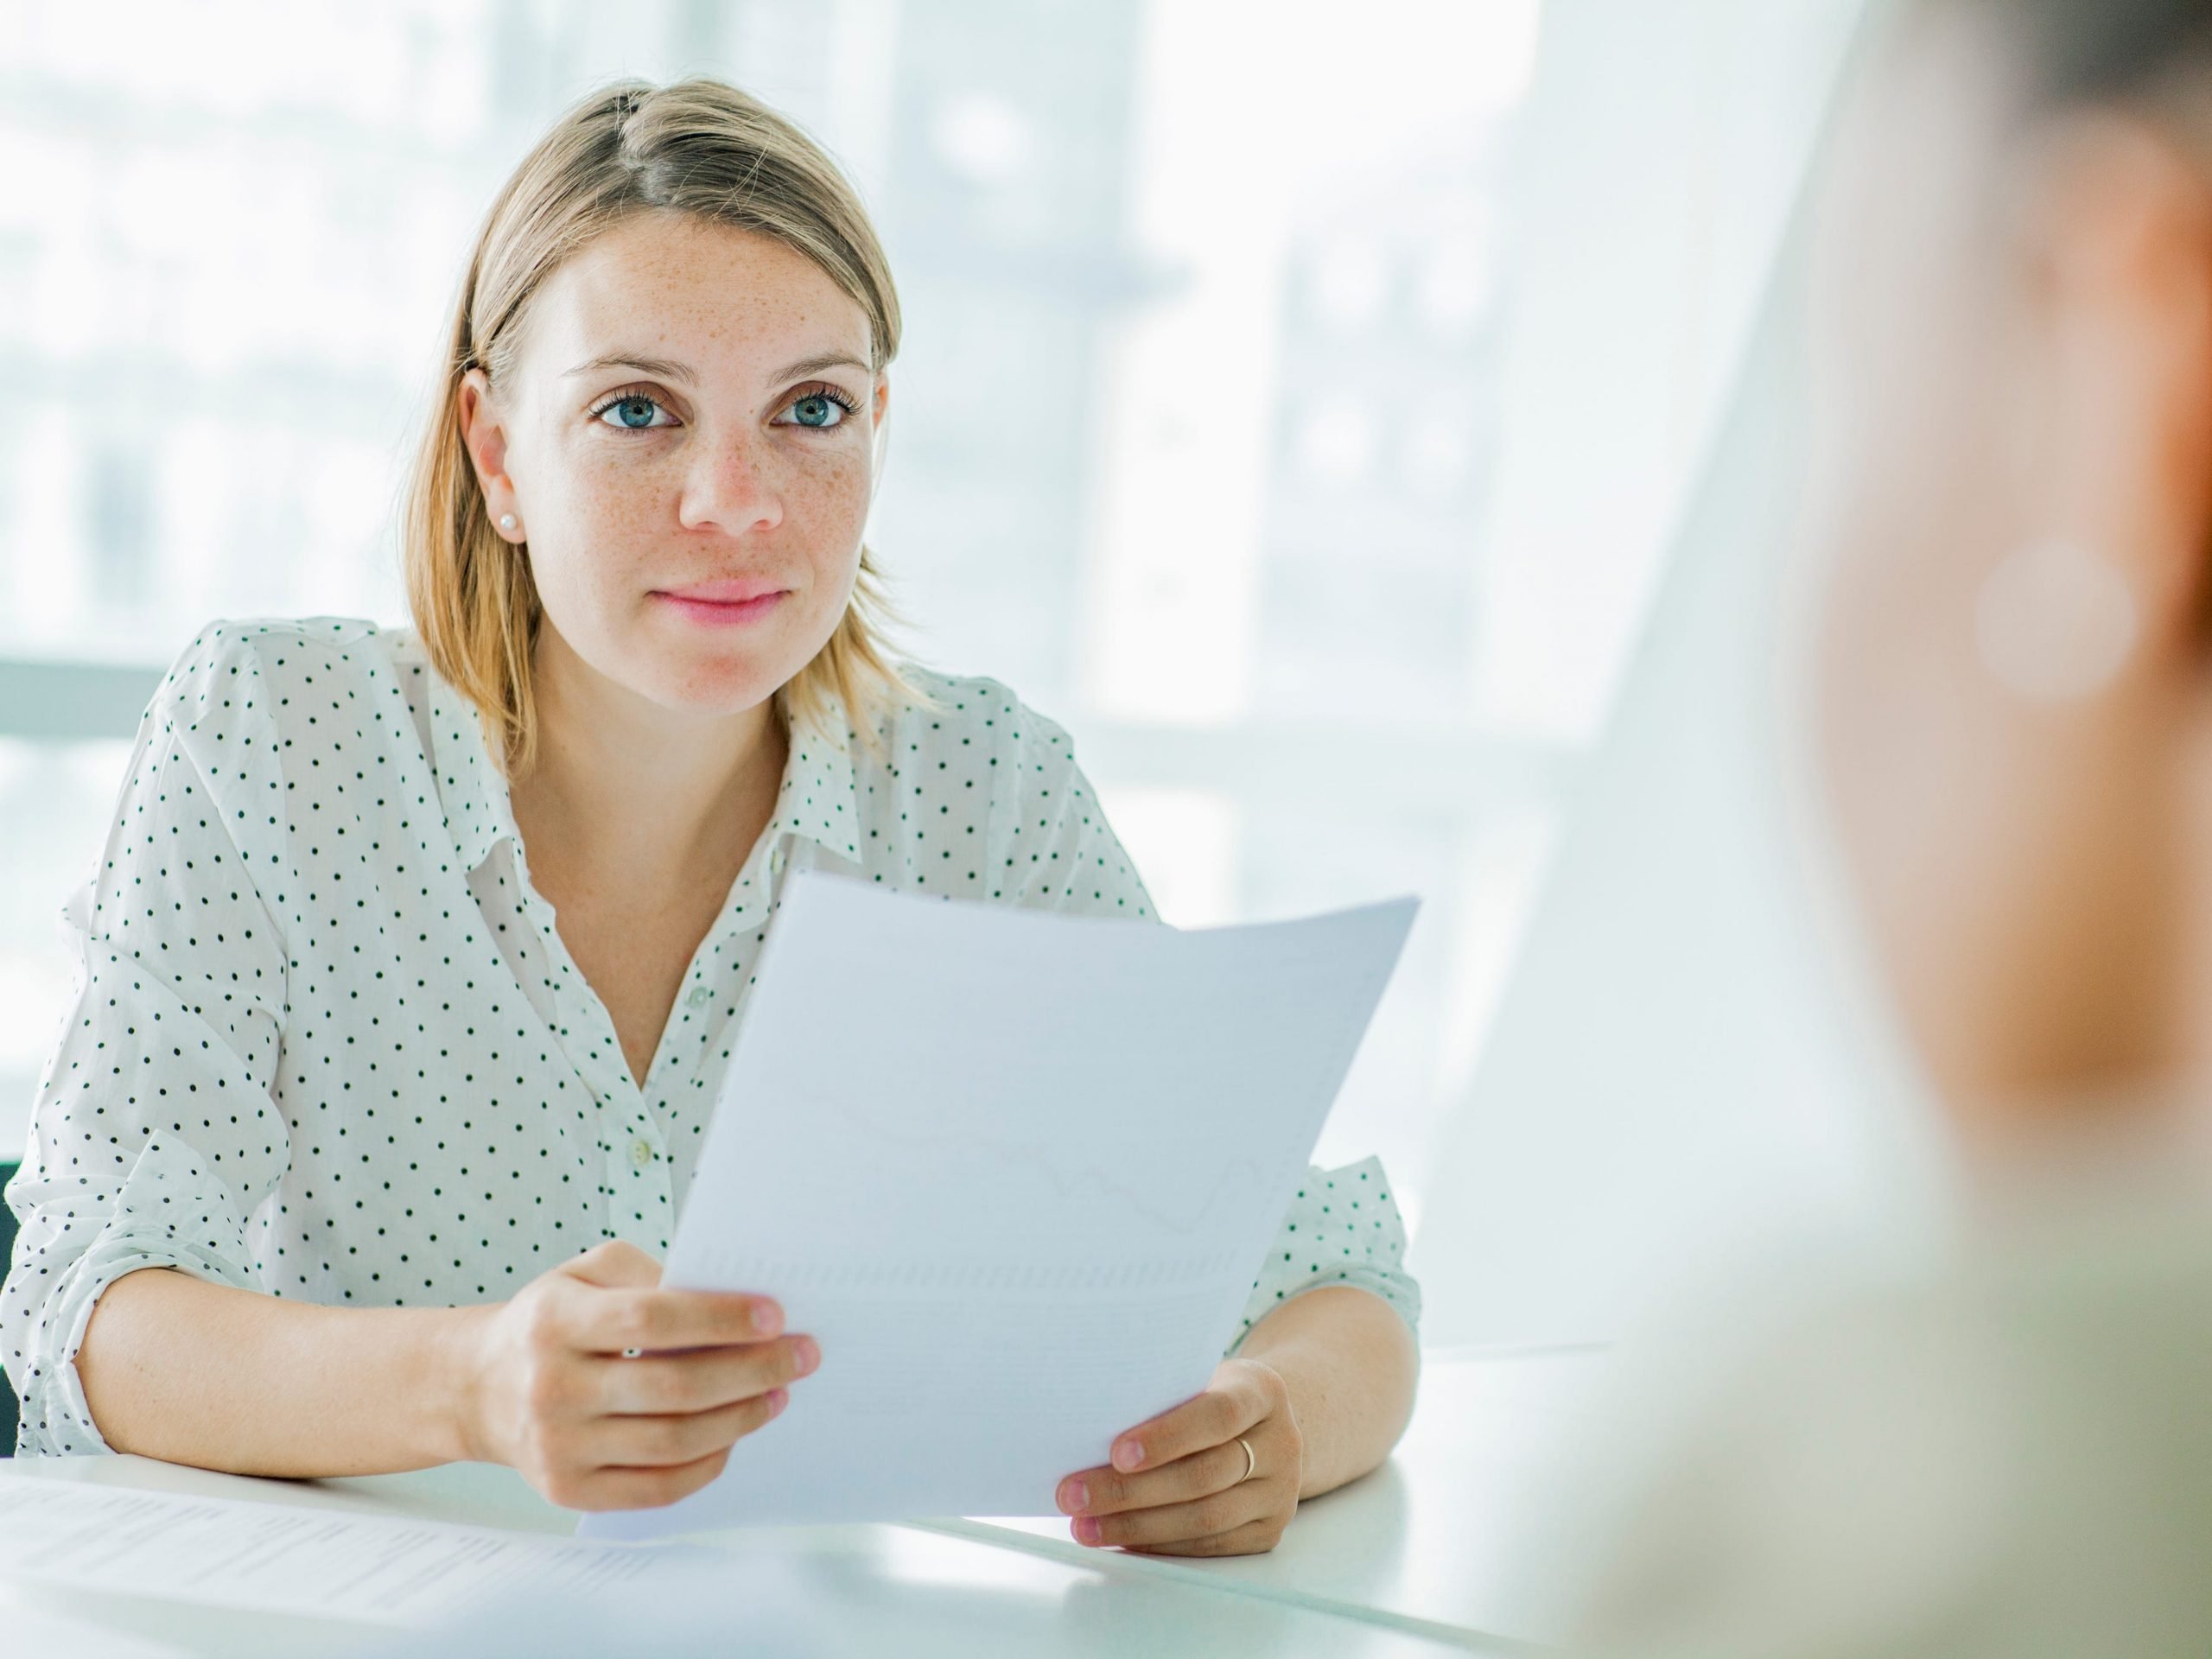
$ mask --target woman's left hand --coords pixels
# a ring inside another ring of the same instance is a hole
[[[1209,1556],[1262,1553],[1274,1548],[1297,1508],[1304,1470],[1304,1441],[1281,1376],[1257,1360],[1223,1361],[1205,1393],[1116,1437],[1109,1465],[1081,1471],[1061,1482],[1057,1497],[1078,1542],[1165,1554]]]

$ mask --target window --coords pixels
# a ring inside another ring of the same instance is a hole
[[[1001,677],[1065,723],[1173,922],[1271,918],[1414,890],[1427,901],[1404,963],[1326,1135],[1325,1159],[1381,1151],[1416,1212],[1430,1141],[1467,1078],[1549,843],[1725,391],[1856,0],[1778,8],[1609,0],[1554,11],[1535,1],[972,0],[694,3],[158,4],[101,7],[0,6],[0,359],[17,394],[0,408],[0,1145],[14,1145],[57,1008],[53,912],[94,860],[137,704],[194,629],[217,614],[404,613],[391,539],[392,497],[461,257],[496,184],[561,106],[609,75],[724,74],[801,119],[851,170],[885,233],[909,319],[886,474],[870,534],[929,663]]]

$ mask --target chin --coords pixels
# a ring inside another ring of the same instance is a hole
[[[767,657],[759,652],[702,652],[688,662],[672,661],[667,655],[646,666],[645,693],[666,707],[709,716],[735,715],[759,707],[804,668],[806,658],[786,664],[784,652]]]
[[[763,673],[756,667],[749,665],[721,672],[703,671],[669,679],[649,693],[655,701],[670,709],[710,717],[733,715],[748,711],[768,701],[790,677]]]

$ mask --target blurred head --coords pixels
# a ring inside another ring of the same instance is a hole
[[[877,596],[861,537],[876,480],[900,313],[884,254],[855,194],[825,155],[791,123],[726,84],[697,78],[662,89],[629,81],[595,93],[571,109],[524,160],[490,208],[463,280],[410,493],[404,554],[410,605],[433,662],[504,733],[509,771],[527,771],[537,747],[536,682],[554,652],[561,664],[688,718],[741,717],[779,699],[795,716],[822,713],[833,690],[859,723],[868,696],[898,683],[876,632]]]
[[[1910,7],[1842,121],[1815,251],[1821,450],[1831,486],[1818,660],[1821,753],[1847,855],[1906,1021],[1947,1100],[1969,1130],[2000,1135],[2126,1097],[2152,1081],[2202,1077],[2212,1041],[2212,728],[2205,613],[2212,537],[2212,0],[1932,0]]]

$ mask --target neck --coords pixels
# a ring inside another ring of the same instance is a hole
[[[731,877],[772,816],[787,753],[786,732],[772,701],[729,716],[689,716],[657,705],[591,669],[549,627],[542,629],[533,662],[539,741],[536,763],[511,791],[517,823],[537,868],[550,855],[569,871],[594,873],[594,883],[657,890],[680,887],[707,869]]]
[[[1980,1009],[1959,1006],[1951,1075],[1944,1078],[1972,1142],[2004,1156],[2008,1143],[2075,1145],[2092,1138],[2169,1140],[2194,1117],[2212,1128],[2212,721],[2167,717],[2097,742],[2101,766],[2078,766],[2065,773],[2063,792],[2021,814],[2044,826],[2034,904],[2016,906],[2024,925],[1985,949],[1984,986],[1998,988]]]

